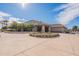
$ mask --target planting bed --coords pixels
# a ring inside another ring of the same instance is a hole
[[[47,38],[58,37],[60,35],[57,33],[44,33],[35,32],[28,34],[33,37]]]

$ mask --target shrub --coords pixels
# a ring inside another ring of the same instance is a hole
[[[59,34],[57,33],[30,33],[29,35],[33,37],[37,37],[44,38],[50,38],[59,36]]]

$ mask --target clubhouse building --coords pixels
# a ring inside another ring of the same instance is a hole
[[[32,24],[33,26],[33,27],[32,31],[37,32],[61,32],[61,33],[65,32],[66,28],[67,29],[64,25],[60,24],[47,24],[40,21],[32,20],[25,22],[28,24]]]

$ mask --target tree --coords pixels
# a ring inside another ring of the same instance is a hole
[[[2,27],[3,30],[4,25],[3,21],[1,21]]]
[[[67,29],[66,28],[65,33],[70,33],[71,31],[71,29]]]
[[[9,20],[2,20],[1,22],[2,26],[1,30],[2,28],[2,31],[7,29],[8,21]]]
[[[24,24],[22,23],[18,23],[17,26],[17,30],[20,31],[24,31]]]
[[[23,31],[27,31],[27,25],[24,23],[22,23],[22,25]]]
[[[79,27],[78,30],[79,32]]]
[[[17,27],[18,23],[14,21],[13,21],[11,25],[8,27],[13,30],[17,30]]]
[[[33,25],[29,24],[28,23],[27,28],[28,31],[32,31]]]
[[[3,21],[6,27],[7,27],[8,23],[8,20],[5,20]]]
[[[78,26],[73,26],[72,31],[78,31]]]
[[[1,28],[5,30],[7,29],[7,26],[5,26],[3,27]]]
[[[9,25],[11,26],[7,27],[12,30],[19,31],[32,31],[33,25],[29,24],[28,25],[25,23],[18,23],[14,21],[13,20],[12,24]]]

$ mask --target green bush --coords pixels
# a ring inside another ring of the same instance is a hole
[[[30,33],[29,35],[33,37],[37,37],[44,38],[50,38],[59,36],[59,34],[57,33]]]

